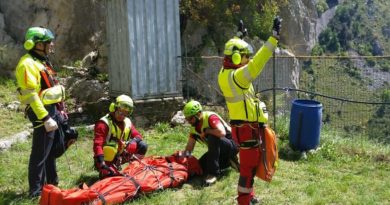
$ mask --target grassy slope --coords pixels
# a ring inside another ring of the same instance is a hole
[[[312,66],[313,74],[308,74],[307,72],[303,72],[301,78],[301,88],[307,90],[312,91],[329,96],[345,99],[358,101],[375,102],[379,102],[378,93],[380,92],[373,92],[368,90],[368,85],[366,81],[358,79],[345,72],[345,66],[340,60],[322,59],[317,60],[313,60]],[[324,107],[324,117],[329,114],[330,116],[330,125],[338,127],[351,126],[353,125],[361,127],[366,126],[368,120],[372,117],[375,107],[371,105],[350,103],[325,98],[317,97],[316,99],[323,103]]]
[[[373,143],[362,137],[347,139],[327,130],[323,130],[321,138],[321,149],[304,160],[298,160],[300,154],[290,151],[285,135],[287,130],[286,125],[277,129],[285,131],[281,134],[284,140],[280,140],[280,165],[271,184],[267,184],[259,180],[254,181],[258,197],[263,198],[264,204],[389,204],[390,192],[390,147]],[[235,196],[238,173],[229,172],[218,183],[210,187],[201,187],[199,178],[192,179],[181,187],[157,192],[147,196],[143,196],[130,204],[232,204]],[[27,198],[27,170],[29,154],[31,147],[31,139],[27,142],[13,146],[11,150],[0,153],[0,204],[37,204],[38,200],[31,200]],[[92,131],[81,130],[81,139],[58,162],[60,181],[59,186],[64,189],[76,187],[81,182],[91,183],[97,179],[97,174],[92,167]],[[149,146],[148,155],[167,155],[184,147],[188,128],[179,127],[172,130],[165,124],[156,125],[154,130],[142,131]],[[10,111],[0,108],[0,115],[5,117],[0,118],[0,138],[23,130],[22,125],[29,122],[23,118],[23,113]],[[1,79],[0,88],[0,104],[8,103],[16,99],[14,93],[15,85]],[[383,14],[384,20],[388,20],[389,1],[381,0],[379,8],[379,16]],[[330,86],[336,80],[323,77],[326,72],[332,72],[334,76],[344,77],[331,69],[327,70],[321,69],[317,74],[320,79],[326,80]],[[197,145],[195,156],[200,157],[206,148]],[[340,118],[335,119],[335,124],[340,123],[346,119]],[[337,93],[340,89],[335,87],[326,86]],[[385,46],[385,53],[388,54],[390,46]],[[378,26],[373,29],[379,33],[381,28]],[[352,84],[343,90],[355,88]],[[359,95],[365,95],[366,92],[357,91]],[[347,108],[353,113],[357,108]],[[382,42],[389,42],[379,35]],[[359,115],[354,119],[360,119]]]
[[[0,116],[2,116],[0,119],[0,139],[7,137],[18,132],[22,131],[26,129],[27,125],[30,125],[28,120],[24,118],[24,114],[21,112],[11,111],[5,108],[0,107]],[[16,91],[16,82],[12,80],[8,79],[0,78],[0,105],[6,106],[10,103],[17,100]]]
[[[279,167],[272,183],[268,184],[256,179],[255,185],[258,196],[262,198],[265,204],[387,204],[390,197],[390,147],[372,143],[362,137],[351,139],[343,138],[323,128],[320,150],[313,154],[309,154],[306,160],[298,160],[301,154],[291,151],[288,147],[288,140],[279,141],[281,158]],[[200,178],[194,178],[177,189],[170,189],[154,193],[146,196],[142,196],[130,204],[233,204],[238,174],[230,170],[216,185],[202,188]],[[0,154],[0,163],[4,166],[0,166],[0,204],[33,204],[38,202],[27,198],[26,193],[28,188],[27,181],[27,166],[31,141],[14,146],[11,150]],[[60,181],[59,186],[64,189],[75,187],[82,182],[93,183],[97,178],[97,174],[92,167],[92,131],[81,130],[81,139],[58,162]],[[187,127],[170,128],[165,124],[157,124],[154,129],[142,131],[149,146],[149,155],[168,155],[184,147],[188,130]],[[198,158],[205,151],[205,147],[197,145],[195,154]],[[284,139],[287,134],[281,133]]]
[[[301,88],[334,97],[340,97],[345,99],[361,101],[376,102],[380,102],[379,96],[385,88],[390,89],[389,85],[374,90],[370,88],[373,82],[371,78],[375,77],[365,73],[361,69],[355,67],[358,60],[341,60],[319,59],[312,61],[311,67],[302,74],[300,83]],[[389,37],[385,37],[382,31],[383,28],[389,28],[390,1],[381,0],[372,0],[373,3],[367,6],[368,1],[362,0],[351,0],[343,3],[347,8],[356,7],[352,5],[359,4],[359,9],[353,15],[352,19],[356,20],[358,15],[360,17],[359,22],[351,22],[354,23],[360,23],[360,31],[356,39],[352,42],[348,42],[356,52],[361,43],[372,43],[368,36],[374,36],[381,46],[385,56],[390,54],[390,44]],[[324,103],[324,116],[329,115],[330,124],[334,126],[340,127],[344,130],[361,132],[367,125],[367,121],[372,118],[377,108],[371,105],[344,103],[337,101],[320,98],[316,98]],[[327,26],[333,29],[336,34],[343,31],[337,30],[338,26],[345,22],[336,22]],[[377,59],[377,65],[386,63],[388,58]],[[338,55],[338,53],[326,53],[330,55]],[[368,33],[373,35],[366,35]],[[366,61],[362,59],[360,61]]]

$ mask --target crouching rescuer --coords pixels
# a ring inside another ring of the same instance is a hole
[[[143,157],[147,151],[147,144],[141,139],[143,139],[141,135],[136,129],[128,117],[132,113],[134,106],[133,101],[128,95],[121,95],[116,98],[115,102],[112,102],[109,107],[109,113],[95,123],[94,134],[94,142],[93,146],[95,166],[99,173],[100,178],[104,178],[106,177],[120,175],[121,165],[125,163],[129,162],[133,159],[139,159]]]
[[[232,139],[231,134],[231,128],[218,114],[210,111],[202,111],[202,105],[197,101],[190,101],[185,106],[183,111],[185,118],[190,125],[191,123],[191,130],[184,153],[190,155],[194,149],[196,142],[199,142],[207,145],[208,151],[199,159],[205,178],[205,184],[210,185],[216,182],[218,175],[222,172],[220,171],[227,168],[230,166],[237,171],[239,170],[238,157],[237,159],[238,148]]]

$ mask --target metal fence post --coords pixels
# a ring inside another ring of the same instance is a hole
[[[275,51],[273,51],[273,90],[272,88],[273,94],[273,127],[276,133],[277,130],[276,129],[276,73],[275,64],[276,62]]]

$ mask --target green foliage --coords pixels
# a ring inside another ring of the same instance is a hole
[[[23,112],[24,106],[20,104],[18,111],[10,110],[6,107],[10,104],[17,100],[17,90],[16,92],[17,86],[16,81],[8,78],[0,77],[0,116],[4,116],[0,118],[0,139],[3,138],[8,137],[19,132],[23,131],[29,125],[27,120],[24,118],[24,114]]]
[[[380,67],[382,71],[389,72],[390,72],[390,62],[388,61],[381,61],[379,64]]]
[[[366,43],[363,43],[356,46],[356,48],[358,50],[356,50],[360,55],[367,56],[371,55],[371,51],[372,49],[371,45]]]
[[[341,51],[346,51],[352,49],[356,51],[361,55],[369,56],[381,54],[383,51],[378,52],[378,48],[386,47],[390,44],[384,40],[390,32],[388,28],[387,13],[389,13],[389,7],[384,4],[387,4],[381,1],[376,1],[350,0],[338,5],[335,15],[328,25],[328,29],[324,30],[320,35],[320,45],[322,46],[326,53],[338,53]],[[380,13],[386,15],[375,15]],[[322,6],[321,0],[317,5],[321,4]],[[390,50],[387,47],[387,52]]]
[[[277,117],[275,133],[276,132],[278,138],[285,140],[289,138],[289,123],[290,121],[289,116],[284,115],[281,115],[277,116]]]
[[[169,124],[167,123],[163,123],[159,122],[154,125],[154,129],[159,133],[165,133],[169,131],[170,129],[171,131],[171,128]]]
[[[82,61],[83,60],[76,60],[73,64],[74,67],[81,68],[83,64]]]
[[[348,59],[344,60],[340,59],[314,59],[314,58],[309,61],[304,61],[300,78],[300,89],[310,91],[344,99],[361,101],[376,102],[380,102],[380,98],[376,93],[369,89],[371,82],[365,78],[361,71],[357,66],[356,62],[364,61],[360,60]],[[297,97],[307,98],[305,99],[314,97],[324,105],[323,120],[325,123],[330,124],[336,129],[340,129],[352,134],[358,132],[366,131],[367,123],[375,112],[376,108],[372,105],[351,103],[320,97],[319,96],[302,94]]]
[[[223,47],[226,40],[232,37],[236,33],[239,20],[243,20],[245,25],[248,29],[251,36],[259,36],[265,40],[270,35],[273,19],[278,12],[280,7],[287,4],[289,0],[279,0],[275,1],[269,0],[262,1],[252,0],[244,0],[240,1],[234,0],[204,0],[200,1],[182,0],[180,3],[180,9],[181,21],[184,25],[189,20],[197,22],[203,25],[207,28],[212,39],[215,41],[218,48]],[[231,29],[227,34],[226,29]]]
[[[311,52],[311,55],[314,56],[321,56],[324,52],[324,50],[322,46],[317,44],[317,45],[314,46]]]
[[[340,48],[340,45],[339,40],[335,32],[328,28],[327,27],[319,36],[319,44],[331,52],[339,52]]]
[[[13,101],[17,99],[16,95],[17,85],[16,81],[15,80],[3,77],[0,77],[0,103],[8,103]]]
[[[372,119],[368,122],[368,133],[370,138],[375,140],[389,144],[390,144],[390,128],[389,130],[390,125],[390,89],[386,89],[388,90],[384,90],[381,96],[382,102],[389,103],[389,104],[385,104],[378,106],[378,108]]]
[[[109,78],[107,77],[109,77],[107,73],[98,73],[97,76],[96,76],[99,81],[104,82],[108,82],[109,80]]]
[[[384,90],[382,95],[381,96],[382,101],[388,103],[390,103],[390,90],[388,89],[389,90]]]
[[[316,5],[317,13],[320,16],[327,10],[329,9],[328,5],[325,0],[319,0]]]

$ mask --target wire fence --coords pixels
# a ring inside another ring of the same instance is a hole
[[[366,132],[370,121],[378,115],[378,110],[387,111],[382,107],[390,107],[390,102],[383,100],[383,94],[390,91],[390,56],[371,57],[352,57],[330,56],[326,57],[312,56],[300,56],[296,57],[276,55],[266,65],[259,77],[253,82],[255,90],[260,94],[260,99],[265,102],[270,113],[270,124],[276,124],[279,116],[289,116],[293,99],[312,99],[321,102],[323,106],[322,122],[334,128],[350,133],[359,132]],[[218,85],[217,77],[222,64],[222,57],[214,56],[204,56],[200,57],[182,57],[183,96],[187,99],[195,99],[200,101],[204,104],[215,106],[225,106],[225,102]],[[390,130],[389,119],[383,127]],[[390,116],[390,113],[381,113],[381,116]],[[220,113],[225,117],[228,113]]]

